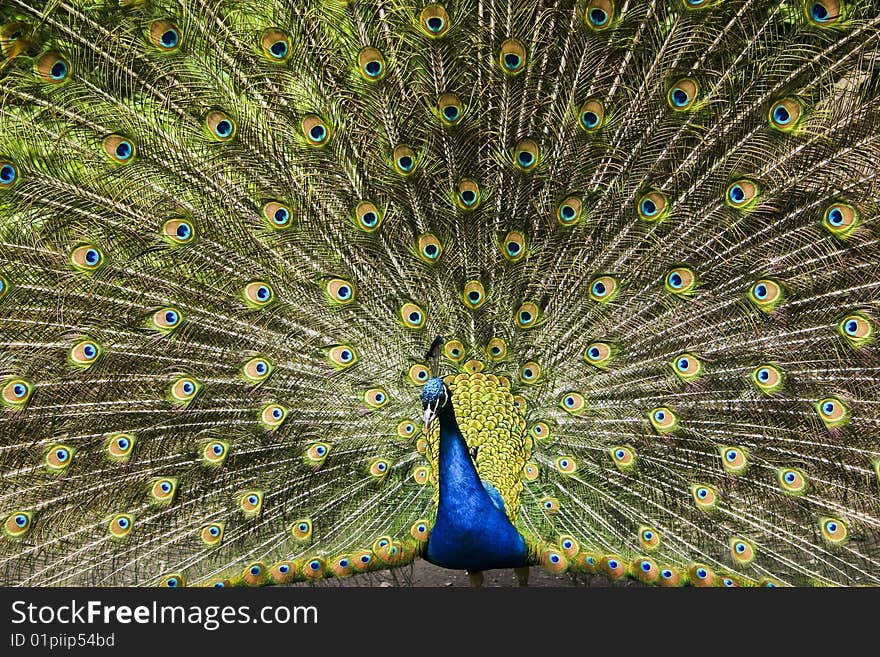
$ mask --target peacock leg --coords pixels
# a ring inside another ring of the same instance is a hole
[[[483,586],[484,578],[483,571],[467,571],[472,587],[477,588]]]
[[[528,587],[528,582],[530,570],[528,566],[520,567],[514,568],[515,573],[520,587]]]

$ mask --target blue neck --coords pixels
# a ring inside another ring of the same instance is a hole
[[[445,567],[472,571],[526,565],[526,547],[523,539],[508,519],[497,491],[481,481],[468,451],[466,442],[458,426],[451,402],[439,413],[440,429],[439,466],[439,499],[437,517],[429,537],[426,558],[431,562]]]

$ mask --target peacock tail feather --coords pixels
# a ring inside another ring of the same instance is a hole
[[[424,554],[438,503],[437,430],[422,428],[419,388],[431,375],[423,353],[436,334],[446,338],[439,369],[452,388],[456,414],[481,477],[494,485],[535,562],[552,571],[593,572],[669,585],[880,584],[880,375],[875,342],[880,306],[880,242],[875,234],[880,198],[880,6],[876,0],[367,0],[2,0],[0,18],[0,578],[7,585],[255,585],[336,577],[402,565]]]

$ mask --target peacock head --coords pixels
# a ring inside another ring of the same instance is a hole
[[[426,382],[422,388],[421,397],[424,413],[424,427],[426,430],[430,423],[451,400],[451,392],[440,377],[433,377]]]

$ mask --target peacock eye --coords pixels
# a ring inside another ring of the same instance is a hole
[[[18,178],[18,173],[16,167],[12,164],[8,162],[0,163],[0,187],[10,187],[15,183]]]
[[[859,225],[860,221],[860,215],[854,206],[846,203],[834,203],[826,208],[824,213],[822,222],[825,229],[833,235],[841,239],[845,239],[851,235]]]
[[[498,62],[500,67],[503,72],[511,76],[516,75],[524,69],[526,64],[526,52],[525,48],[521,42],[515,39],[508,39],[502,43],[500,50]]]
[[[656,191],[650,191],[642,196],[638,202],[638,213],[640,218],[646,221],[653,222],[659,221],[668,215],[668,200],[665,194],[655,190]]]
[[[50,52],[40,57],[37,61],[35,67],[36,71],[43,80],[52,84],[58,84],[65,81],[68,77],[70,70],[70,65],[68,61],[56,53]],[[0,176],[1,181],[3,176]]]
[[[531,384],[536,382],[539,380],[541,373],[541,368],[539,364],[533,361],[530,361],[521,366],[519,373],[519,378],[522,383],[527,384]]]
[[[301,130],[308,144],[314,147],[322,147],[328,143],[330,136],[329,126],[321,117],[315,114],[308,114],[301,120]]]
[[[769,112],[769,117],[770,125],[778,131],[787,132],[791,132],[798,124],[802,114],[802,107],[799,101],[793,97],[788,97],[774,103]]]
[[[368,81],[373,82],[380,80],[384,77],[385,69],[385,61],[384,57],[380,51],[373,47],[366,47],[359,52],[358,59],[358,64],[361,75]]]
[[[425,314],[421,307],[414,303],[405,303],[400,309],[400,317],[404,326],[410,329],[417,330],[424,328],[425,324]]]
[[[526,138],[518,141],[514,149],[514,162],[517,168],[525,172],[532,171],[537,165],[539,158],[539,148],[537,143],[531,139]]]
[[[579,107],[580,126],[586,133],[593,133],[599,130],[603,124],[605,114],[604,107],[600,101],[596,100],[588,100]]]
[[[615,277],[608,275],[604,275],[595,278],[591,281],[589,295],[592,300],[602,303],[606,303],[612,301],[616,296],[619,290],[619,284]]]
[[[414,172],[417,164],[416,155],[412,147],[408,145],[400,144],[394,150],[392,156],[395,170],[401,175],[407,176]]]
[[[558,222],[564,226],[571,226],[576,224],[580,219],[583,205],[581,199],[573,195],[562,200],[556,207],[556,217]]]
[[[614,7],[613,0],[590,0],[587,4],[585,10],[585,14],[587,25],[594,30],[603,30],[609,27],[614,14]]]
[[[449,30],[449,18],[445,9],[440,4],[430,4],[423,9],[420,15],[420,23],[422,28],[428,36],[435,38],[439,38]]]
[[[823,27],[838,22],[841,17],[842,9],[840,0],[806,0],[804,7],[809,21],[816,26]]]
[[[290,54],[291,44],[290,37],[283,31],[277,28],[266,28],[262,33],[260,37],[260,46],[265,57],[270,60],[276,62],[282,62],[286,60]]]
[[[685,78],[674,84],[669,90],[667,97],[667,101],[672,109],[678,111],[682,111],[692,107],[696,99],[698,92],[698,85],[693,79]]]
[[[149,36],[152,43],[159,50],[165,52],[172,52],[176,50],[180,47],[182,39],[181,31],[176,24],[166,19],[153,21],[150,25],[149,30]]]
[[[472,310],[480,308],[486,302],[486,293],[483,284],[479,281],[468,281],[464,287],[461,297],[466,307]]]
[[[441,95],[438,99],[437,106],[442,123],[448,127],[454,126],[459,123],[463,116],[463,105],[457,95],[453,93],[448,92]]]

